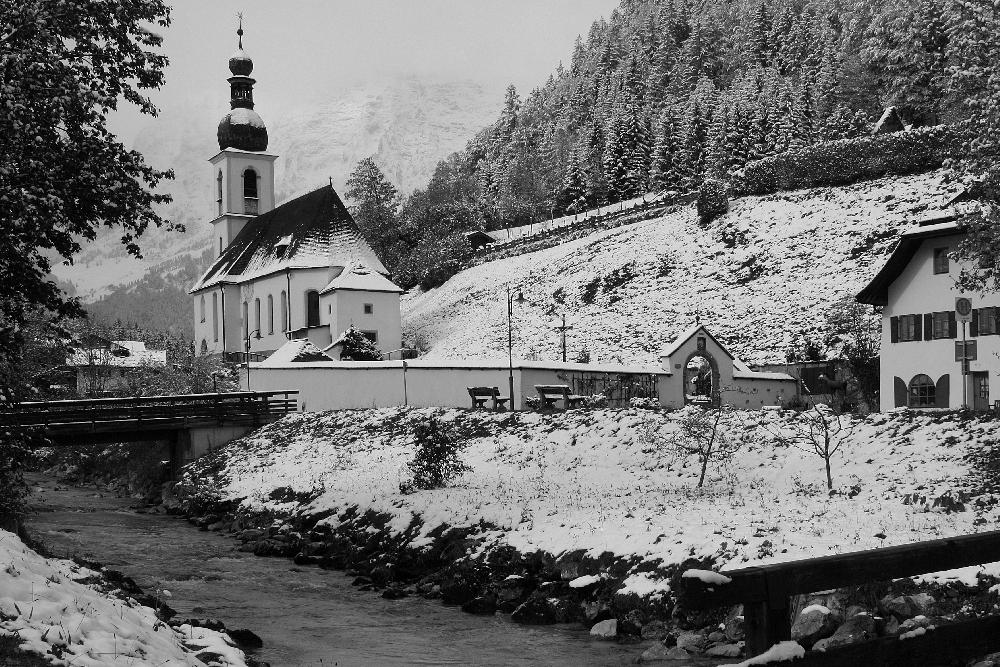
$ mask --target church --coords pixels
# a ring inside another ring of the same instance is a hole
[[[231,110],[218,125],[219,153],[210,159],[214,181],[216,215],[211,221],[216,260],[189,291],[193,298],[195,345],[199,354],[247,353],[260,359],[293,339],[307,339],[321,349],[327,349],[352,325],[386,353],[401,348],[399,295],[404,291],[388,279],[388,272],[365,239],[331,183],[276,206],[274,195],[274,164],[278,156],[267,152],[268,132],[260,116],[254,111],[252,61],[242,48],[243,27],[239,27],[239,48],[230,60]]]

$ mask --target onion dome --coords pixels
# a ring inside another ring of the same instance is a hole
[[[237,53],[229,59],[229,68],[233,75],[228,80],[231,87],[231,98],[230,103],[232,111],[223,118],[218,127],[217,135],[221,151],[229,148],[257,152],[266,150],[268,143],[267,130],[260,116],[254,111],[253,92],[254,79],[249,76],[253,68],[253,61],[244,51],[242,45],[242,21],[237,32],[239,40]]]

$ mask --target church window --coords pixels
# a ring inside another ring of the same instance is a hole
[[[281,319],[281,325],[283,330],[287,332],[290,328],[287,294],[283,289],[280,295]]]
[[[364,314],[369,315],[373,314],[373,304],[369,303],[365,303],[364,306]]]
[[[250,215],[257,215],[259,210],[258,205],[258,176],[256,171],[252,168],[247,168],[243,174],[244,206],[244,213]]]
[[[269,335],[274,333],[274,318],[273,299],[273,295],[267,295],[267,306],[268,328],[268,333]]]
[[[217,176],[217,198],[218,214],[220,217],[223,213],[223,175],[220,169]]]
[[[200,299],[200,322],[203,323],[206,321],[206,303],[205,296],[201,294]]]
[[[948,247],[941,247],[933,249],[933,270],[934,274],[945,274],[949,272],[949,266]]]
[[[255,337],[259,339],[261,336],[261,306],[260,299],[256,298],[254,302],[255,312]]]
[[[242,304],[242,328],[243,340],[247,341],[249,337],[249,327],[248,304],[245,300]]]
[[[213,331],[213,338],[214,342],[218,342],[219,338],[219,329],[218,306],[218,293],[213,293],[212,297]]]
[[[314,290],[306,291],[306,305],[307,317],[306,326],[311,327],[320,326],[320,312],[319,293]]]

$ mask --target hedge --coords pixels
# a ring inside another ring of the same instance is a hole
[[[779,191],[831,185],[843,185],[890,175],[902,175],[930,171],[941,167],[946,159],[959,153],[968,138],[964,127],[952,125],[939,125],[892,133],[826,142],[803,148],[791,150],[750,163],[734,175],[730,189],[734,195],[761,195]]]

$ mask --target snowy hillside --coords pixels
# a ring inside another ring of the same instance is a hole
[[[368,82],[338,91],[329,99],[303,105],[271,100],[262,91],[256,107],[267,124],[270,140],[268,151],[280,155],[276,163],[276,197],[279,202],[318,187],[332,177],[335,186],[342,194],[345,181],[359,160],[372,155],[391,181],[404,193],[426,184],[439,160],[464,146],[469,137],[495,116],[501,101],[501,93],[472,82],[430,82],[411,77],[402,77],[386,82]],[[109,285],[134,282],[158,263],[184,255],[198,256],[209,244],[209,220],[213,217],[214,201],[208,158],[217,153],[216,126],[228,109],[228,91],[221,86],[208,101],[191,102],[179,109],[166,109],[141,132],[134,145],[156,168],[173,168],[177,178],[163,188],[175,197],[166,210],[166,217],[187,227],[185,235],[152,229],[140,241],[146,258],[137,260],[126,257],[117,232],[107,230],[95,243],[86,244],[74,266],[56,266],[55,274],[61,279],[72,281],[86,302],[106,292]]]
[[[730,212],[703,229],[692,206],[662,217],[597,233],[544,250],[490,262],[463,271],[439,288],[403,298],[403,330],[430,347],[428,358],[507,355],[506,287],[520,288],[531,303],[514,307],[514,355],[522,358],[557,359],[559,338],[551,327],[564,312],[574,328],[568,335],[568,357],[572,360],[586,347],[593,361],[653,362],[659,349],[692,324],[697,314],[723,342],[749,363],[784,360],[784,352],[798,331],[821,331],[824,311],[831,302],[854,294],[873,276],[894,244],[899,230],[943,206],[947,189],[941,173],[882,179],[841,188],[823,188],[733,200]]]

